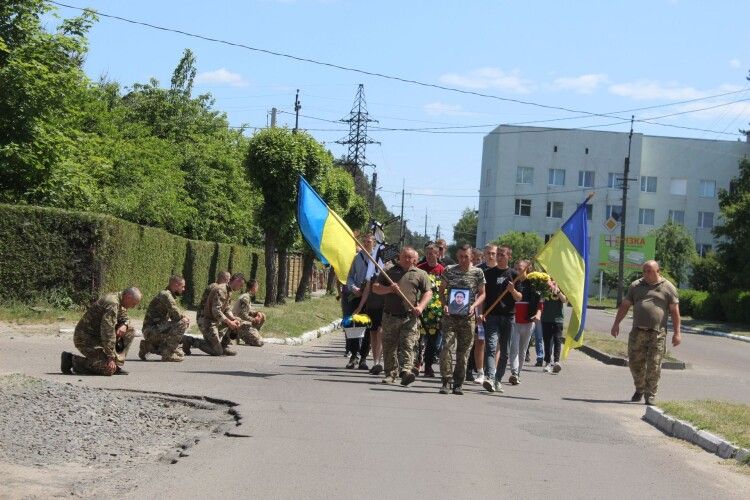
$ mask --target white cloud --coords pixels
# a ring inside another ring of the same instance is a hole
[[[514,70],[506,72],[498,68],[488,67],[476,69],[464,74],[448,73],[440,76],[439,81],[444,84],[473,89],[497,89],[520,93],[528,93],[532,90],[530,82],[523,79],[518,70]]]
[[[575,77],[564,77],[556,78],[552,83],[553,88],[561,90],[570,90],[582,94],[592,94],[600,85],[608,82],[608,77],[604,74],[585,74]]]
[[[742,63],[739,59],[735,58],[734,58],[729,61],[729,65],[732,69],[733,68],[737,69],[742,67]]]
[[[195,81],[196,85],[206,84],[213,85],[227,85],[235,87],[243,87],[248,85],[248,83],[240,74],[232,72],[223,67],[214,71],[200,73],[196,76]]]
[[[437,101],[426,104],[422,107],[426,114],[433,116],[470,116],[476,114],[465,110],[461,105],[453,105]]]
[[[654,81],[638,80],[640,81],[624,83],[610,85],[609,90],[613,94],[624,97],[629,97],[636,100],[652,100],[656,99],[677,100],[685,100],[703,97],[709,94],[698,90],[692,87],[678,84],[674,82],[665,83]]]

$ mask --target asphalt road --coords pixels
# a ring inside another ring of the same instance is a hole
[[[128,377],[79,377],[57,375],[59,351],[72,347],[71,337],[14,333],[0,332],[0,372],[20,372],[53,380],[102,387],[121,387],[177,393],[209,395],[236,401],[244,423],[236,432],[250,436],[208,440],[195,447],[189,456],[172,465],[157,463],[131,475],[129,498],[410,498],[480,498],[553,496],[559,498],[667,498],[750,498],[750,476],[698,449],[667,437],[641,420],[645,406],[625,402],[633,391],[628,369],[603,365],[579,353],[572,353],[560,375],[545,374],[533,367],[525,372],[520,386],[506,388],[505,396],[486,393],[478,386],[469,386],[464,396],[439,395],[437,379],[419,379],[409,388],[386,386],[364,372],[344,370],[343,343],[339,332],[301,347],[267,345],[263,348],[240,347],[240,354],[232,359],[194,355],[181,364],[138,361],[136,344],[130,353]],[[700,362],[696,368],[683,372],[664,372],[663,398],[693,398],[716,394],[725,379],[728,387],[717,395],[739,395],[742,383],[729,383],[732,377]],[[750,362],[750,344],[731,348]],[[686,346],[693,341],[725,343],[720,339],[686,336]]]

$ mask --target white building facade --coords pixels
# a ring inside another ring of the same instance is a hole
[[[619,234],[619,227],[612,233],[603,226],[610,215],[619,221],[622,204],[621,182],[625,158],[628,153],[628,133],[510,126],[501,125],[484,137],[477,237],[477,246],[481,248],[507,231],[534,232],[547,240],[572,213],[590,192],[594,192],[589,219],[590,263],[594,269],[598,260],[600,234]],[[717,246],[711,231],[719,216],[718,189],[729,189],[730,180],[738,175],[740,159],[750,156],[750,144],[746,142],[664,137],[633,134],[631,150],[626,223],[626,236],[644,236],[670,219],[685,226],[694,236],[699,253],[705,253]]]

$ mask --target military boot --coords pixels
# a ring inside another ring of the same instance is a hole
[[[225,356],[234,356],[238,353],[237,352],[227,347],[225,347],[222,354]]]
[[[442,394],[449,394],[450,390],[450,379],[446,377],[442,377],[442,385],[439,391],[441,395]]]
[[[182,340],[182,345],[183,351],[185,355],[191,355],[191,350],[192,342],[193,338],[191,336],[187,335],[183,335]]]
[[[138,356],[141,360],[146,361],[147,359],[147,355],[150,349],[146,340],[142,339],[139,344],[139,351]]]
[[[183,361],[183,356],[180,356],[177,352],[173,352],[168,354],[162,355],[162,361],[167,362],[179,362]]]
[[[61,371],[63,374],[72,375],[73,357],[72,353],[66,352],[62,352],[61,357]]]

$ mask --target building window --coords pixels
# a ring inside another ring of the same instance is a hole
[[[533,184],[533,167],[526,167],[518,166],[517,169],[517,181],[516,179],[517,184]]]
[[[555,201],[556,202],[547,202],[547,218],[562,218],[563,210],[563,202],[559,202]]]
[[[616,205],[607,205],[606,210],[606,215],[605,220],[611,217],[615,219],[616,221],[620,221],[622,210],[622,206]]]
[[[654,221],[655,211],[654,209],[640,208],[639,211],[639,224],[646,225],[654,225]]]
[[[657,177],[653,176],[641,176],[641,191],[646,192],[655,193],[657,190]]]
[[[696,250],[699,256],[701,257],[705,257],[706,255],[712,251],[712,245],[708,244],[696,244]]]
[[[675,224],[684,225],[684,218],[685,212],[682,210],[669,210],[668,215],[668,220]]]
[[[565,186],[565,169],[549,169],[549,174],[548,185],[559,186]]]
[[[482,231],[481,236],[482,236],[482,240],[481,240],[483,244],[486,244],[487,242],[487,233],[486,231]]]
[[[515,215],[522,216],[531,216],[531,200],[525,199],[515,199]]]
[[[578,187],[593,187],[594,185],[595,171],[579,171],[578,182]]]
[[[670,182],[670,194],[675,195],[685,196],[687,192],[687,180],[679,178],[673,178]]]
[[[698,228],[702,228],[707,229],[713,228],[713,224],[714,214],[713,212],[706,212],[698,211]]]
[[[488,214],[488,206],[489,200],[484,200],[483,207],[483,218],[487,218]]]
[[[589,148],[585,148],[585,154],[588,155],[589,153]]]
[[[586,206],[586,216],[588,221],[592,221],[593,209],[592,205],[588,204]]]
[[[550,240],[553,235],[551,234],[545,234],[544,237],[544,242],[545,244]]]
[[[715,197],[716,185],[716,180],[700,180],[699,185],[699,197],[713,198]]]
[[[608,180],[607,187],[611,189],[622,189],[621,173],[614,172],[610,172],[608,175]]]
[[[554,151],[555,153],[558,152],[558,146],[555,145],[554,147]]]

